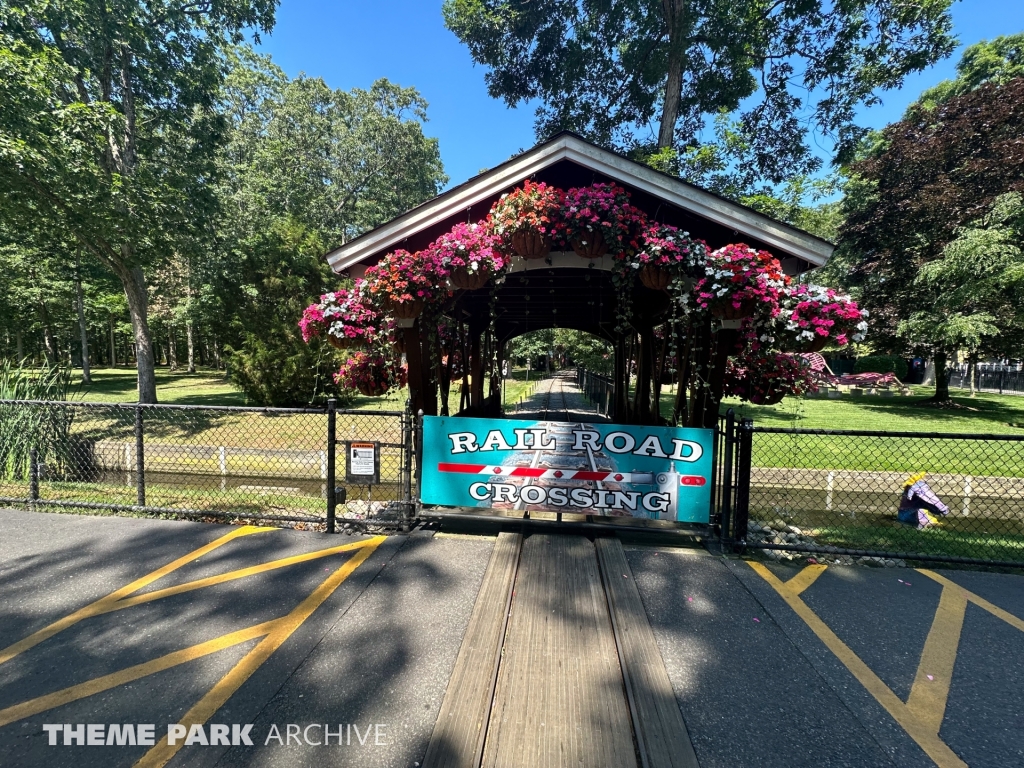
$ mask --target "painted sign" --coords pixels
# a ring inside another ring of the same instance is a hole
[[[438,417],[423,418],[423,469],[421,499],[424,503],[451,506],[566,512],[705,523],[709,521],[713,444],[713,430],[562,422]]]

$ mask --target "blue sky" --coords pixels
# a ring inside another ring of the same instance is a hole
[[[534,144],[532,108],[507,109],[503,103],[488,96],[483,80],[484,69],[474,65],[465,47],[444,27],[440,1],[418,0],[281,0],[273,33],[263,39],[262,49],[293,78],[301,72],[323,78],[332,88],[368,87],[375,78],[385,77],[404,86],[415,86],[429,103],[427,134],[438,137],[445,168],[454,185]],[[1024,3],[1020,0],[962,0],[953,4],[954,27],[963,47],[983,39],[1024,31]],[[920,75],[908,78],[902,90],[883,94],[883,104],[865,111],[860,121],[876,128],[898,119],[908,104],[924,89],[954,75],[959,52]]]

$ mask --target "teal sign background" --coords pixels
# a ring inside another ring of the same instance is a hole
[[[699,523],[709,522],[713,445],[713,430],[700,429],[473,418],[428,416],[423,419],[423,468],[421,502],[445,506],[557,511],[601,515],[615,515]]]

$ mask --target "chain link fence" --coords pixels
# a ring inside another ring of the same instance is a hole
[[[334,529],[335,519],[356,523],[412,518],[410,464],[412,421],[410,413],[337,410],[332,404],[320,409],[253,408],[26,401],[0,401],[0,503],[34,508],[144,513],[194,517],[235,518],[306,524]],[[346,482],[344,446],[347,440],[378,444],[380,469],[374,483]]]
[[[1024,438],[1008,435],[988,435],[784,429],[757,427],[747,420],[732,427],[734,482],[731,525],[724,523],[721,536],[742,546],[760,548],[779,553],[793,552],[858,557],[886,565],[897,565],[909,560],[1024,566]]]

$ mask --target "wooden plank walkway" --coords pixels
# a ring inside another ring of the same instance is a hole
[[[618,648],[622,672],[633,721],[634,731],[645,768],[698,768],[698,763],[692,745],[644,607],[620,542],[616,539],[606,538],[595,542]]]
[[[520,534],[501,533],[496,541],[460,651],[437,719],[423,764],[425,768],[476,768],[480,765],[492,697],[496,680],[522,542]]]
[[[596,545],[581,536],[535,534],[524,540],[519,534],[502,533],[497,540],[422,766],[428,768],[696,768],[698,764],[628,563],[618,539],[598,539]]]
[[[525,540],[482,762],[488,768],[554,768],[558,766],[586,768],[629,768],[637,766],[628,705],[626,701],[611,624],[592,543],[580,536],[535,535]]]

